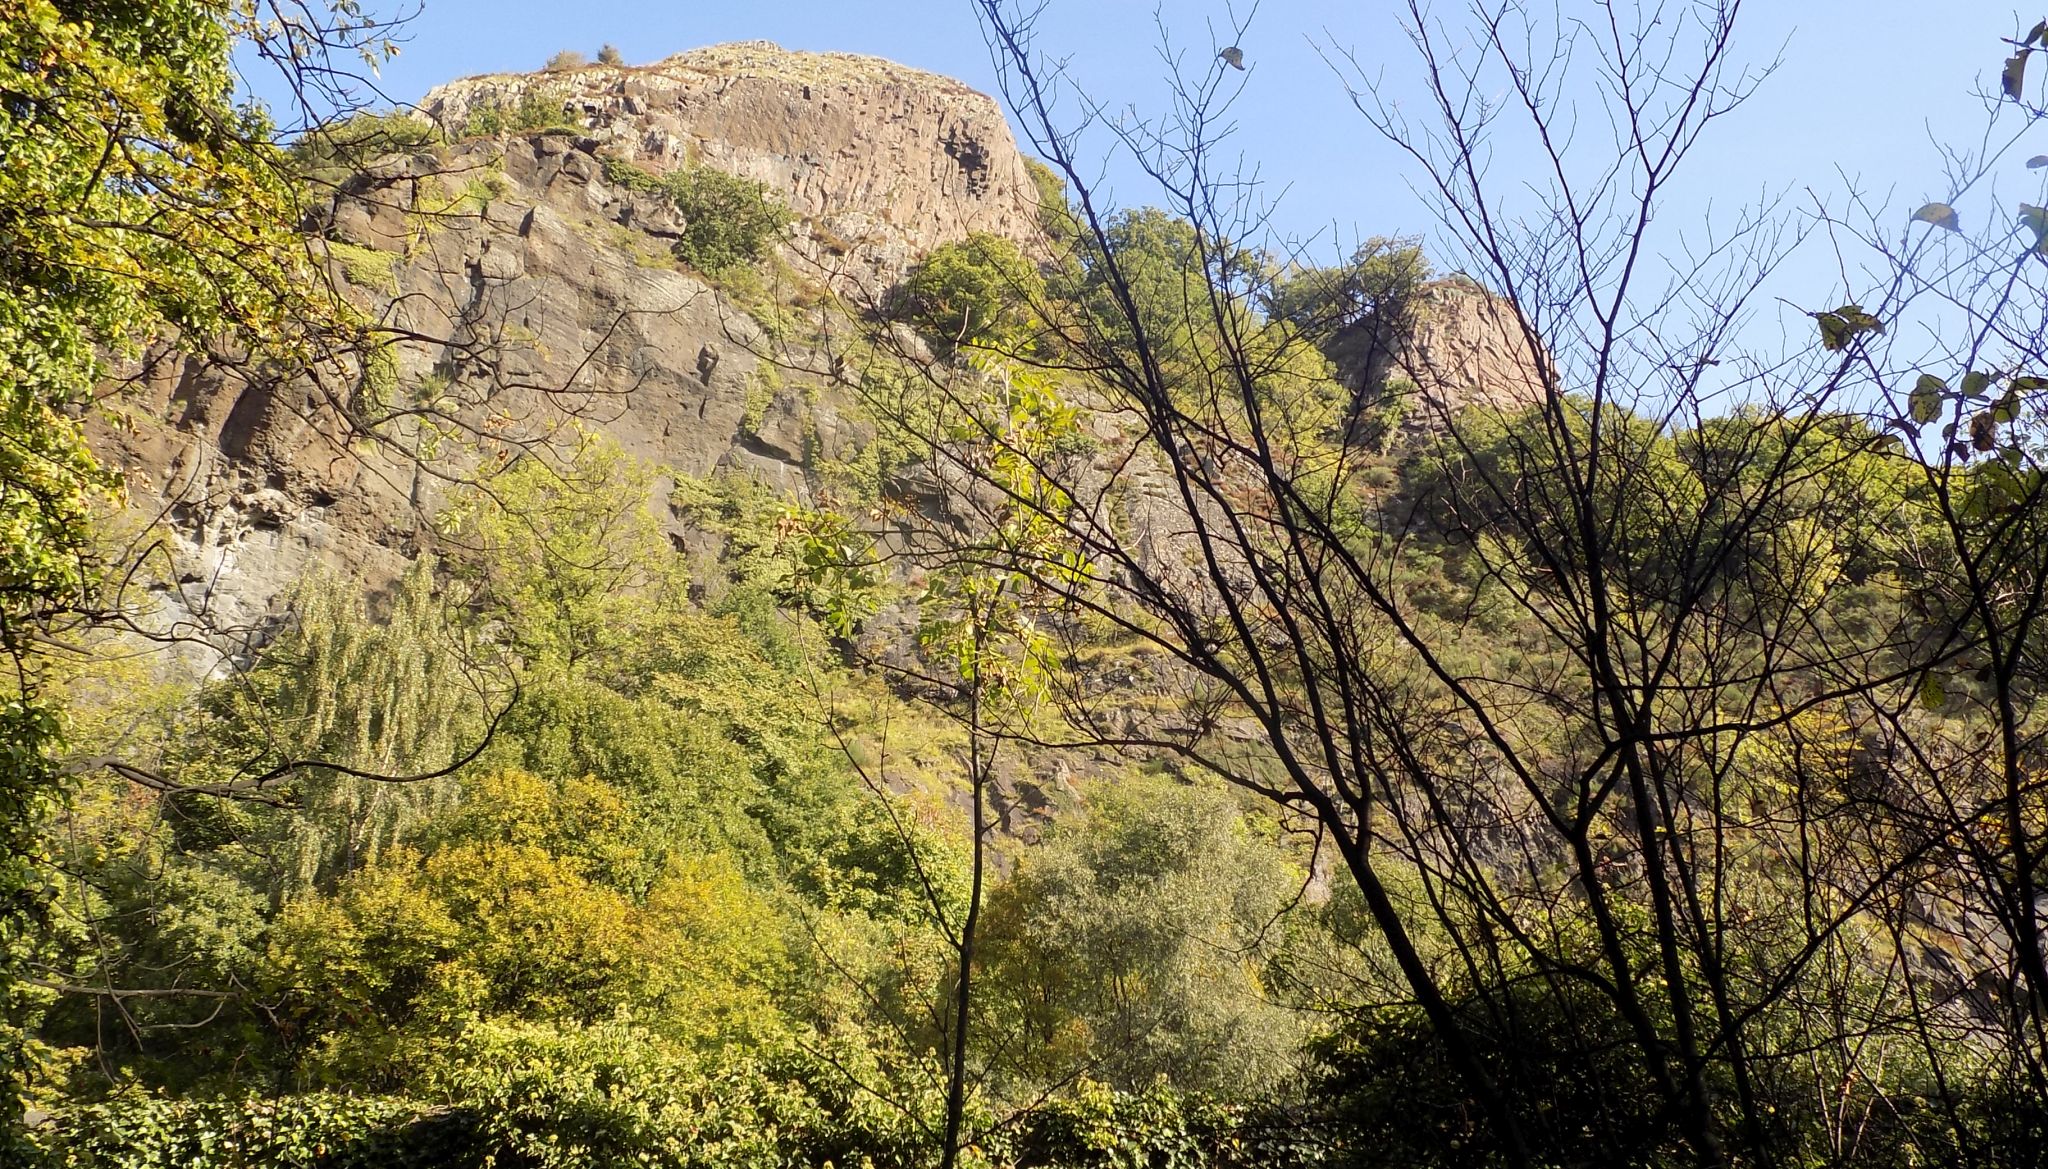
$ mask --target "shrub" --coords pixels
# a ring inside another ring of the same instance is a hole
[[[295,139],[287,152],[301,174],[316,181],[335,182],[361,171],[369,163],[394,154],[416,154],[434,145],[438,136],[434,125],[405,113],[394,111],[382,113],[359,113],[332,124],[313,129]]]
[[[620,67],[625,64],[624,57],[618,47],[607,42],[601,48],[597,57],[597,64],[612,67]]]
[[[971,344],[992,339],[1017,328],[1028,318],[1031,304],[1043,295],[1043,282],[1012,240],[978,232],[961,241],[937,248],[903,285],[901,305],[905,318],[926,335],[953,344]]]
[[[1078,231],[1078,226],[1068,202],[1065,180],[1049,166],[1035,159],[1025,158],[1025,166],[1037,193],[1040,225],[1055,242],[1071,243]]]
[[[481,1023],[462,1039],[453,1061],[430,1078],[443,1095],[470,1102],[483,1118],[482,1128],[499,1164],[545,1169],[599,1169],[627,1165],[682,1169],[747,1169],[835,1163],[901,1169],[928,1162],[931,1150],[916,1121],[863,1091],[849,1091],[840,1068],[853,1062],[869,1084],[880,1070],[864,1050],[827,1040],[829,1063],[789,1051],[759,1062],[739,1057],[708,1062],[671,1051],[628,1023],[614,1022],[577,1030],[555,1030],[508,1023]],[[920,1116],[929,1115],[930,1099],[911,1101]],[[905,1099],[891,1085],[890,1099]]]
[[[485,137],[507,134],[531,133],[558,128],[572,128],[565,120],[563,108],[564,94],[555,86],[530,86],[522,92],[516,105],[507,105],[498,99],[482,103],[472,108],[457,137]]]
[[[790,210],[771,197],[763,184],[704,167],[689,167],[669,175],[664,188],[686,221],[683,235],[675,246],[678,257],[701,272],[712,274],[760,260],[793,218]]]
[[[821,1058],[787,1051],[760,1062],[741,1058],[707,1061],[668,1049],[657,1038],[622,1021],[565,1029],[481,1020],[464,1034],[431,1051],[418,1082],[425,1096],[455,1103],[431,1106],[401,1097],[312,1093],[271,1099],[173,1100],[133,1096],[67,1111],[34,1132],[35,1169],[486,1169],[601,1169],[629,1165],[658,1169],[768,1169],[833,1163],[899,1169],[930,1163],[932,1151],[922,1123],[935,1101],[901,1085],[887,1084],[890,1100],[911,1102],[915,1117],[847,1084],[841,1068],[852,1062],[869,1084],[888,1074],[864,1048],[827,1039]]]
[[[45,1166],[99,1169],[155,1169],[166,1166],[208,1169],[399,1169],[416,1166],[468,1167],[486,1164],[475,1115],[461,1110],[435,1109],[404,1099],[317,1093],[276,1099],[184,1101],[153,1098],[119,1099],[62,1113],[33,1133]]]
[[[1623,1165],[1659,1164],[1679,1146],[1674,1119],[1659,1108],[1648,1072],[1634,1055],[1625,1023],[1610,1005],[1577,984],[1533,978],[1460,996],[1454,1003],[1466,1041],[1496,1083],[1516,1085],[1511,1107],[1537,1165]],[[1363,1012],[1313,1046],[1318,1064],[1310,1094],[1337,1144],[1349,1150],[1338,1161],[1348,1169],[1491,1164],[1500,1154],[1494,1132],[1474,1102],[1447,1049],[1418,1008],[1402,1006]]]
[[[774,242],[795,218],[789,209],[772,196],[764,184],[707,167],[689,166],[658,176],[623,159],[605,159],[604,172],[608,180],[632,190],[665,196],[685,220],[684,232],[673,248],[677,257],[701,273],[717,276],[764,259]]]
[[[1304,1125],[1309,1118],[1299,1108],[1272,1102],[1250,1105],[1227,1103],[1193,1093],[1180,1092],[1162,1080],[1140,1091],[1118,1091],[1084,1078],[1074,1086],[1016,1116],[991,1137],[991,1161],[1024,1169],[1226,1169],[1237,1166],[1265,1169],[1315,1169],[1332,1161],[1325,1134]]]
[[[547,72],[561,72],[584,68],[589,64],[588,59],[581,53],[574,50],[565,49],[556,53],[548,59],[544,67]]]

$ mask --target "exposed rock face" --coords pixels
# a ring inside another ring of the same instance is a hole
[[[1545,379],[1532,355],[1524,324],[1515,305],[1462,280],[1443,280],[1423,287],[1415,322],[1393,349],[1393,367],[1408,374],[1426,406],[1425,416],[1438,417],[1462,407],[1481,403],[1508,411],[1540,403],[1545,393]]]
[[[395,578],[420,550],[410,526],[391,522],[405,510],[403,483],[388,463],[352,452],[306,422],[302,403],[289,402],[267,385],[162,353],[149,363],[126,402],[137,424],[131,429],[95,435],[95,448],[105,461],[126,471],[132,501],[148,518],[162,518],[158,543],[142,558],[146,576],[157,581],[157,605],[144,621],[177,638],[178,668],[200,675],[267,638],[282,594],[307,572],[322,564],[374,581]]]
[[[164,359],[129,399],[136,425],[95,436],[105,459],[128,470],[137,507],[169,519],[173,538],[159,623],[206,633],[219,653],[236,654],[261,637],[292,585],[323,563],[378,586],[434,542],[424,523],[450,500],[450,480],[493,439],[533,440],[570,423],[606,433],[631,454],[687,475],[737,470],[792,496],[805,493],[804,460],[820,453],[844,457],[873,437],[831,410],[829,389],[788,375],[764,378],[759,352],[802,363],[804,341],[773,342],[745,310],[674,260],[658,227],[661,199],[606,183],[592,142],[556,134],[465,142],[435,159],[388,158],[348,185],[316,227],[336,257],[332,275],[378,320],[403,336],[381,394],[396,401],[432,399],[468,430],[447,443],[439,470],[426,473],[402,448],[423,438],[402,423],[383,432],[396,448],[349,439],[321,401],[337,387],[261,381],[176,358]],[[185,660],[201,671],[213,668],[196,644]],[[479,188],[450,210],[447,204],[466,182]]]
[[[486,105],[515,108],[533,91],[560,102],[583,128],[465,139],[426,156],[385,158],[346,183],[308,226],[331,249],[333,274],[372,316],[402,337],[379,394],[392,403],[431,401],[484,441],[534,436],[572,419],[610,435],[630,453],[685,476],[736,471],[793,498],[808,493],[820,463],[853,465],[876,436],[846,399],[835,354],[776,304],[815,302],[838,277],[875,291],[932,248],[980,230],[1031,241],[1037,233],[1036,190],[995,103],[957,83],[868,58],[790,53],[755,42],[688,52],[651,67],[468,79],[434,91],[427,109],[457,125]],[[339,432],[318,390],[170,361],[144,382],[134,430],[99,436],[108,460],[131,469],[137,502],[169,519],[174,539],[163,619],[227,630],[224,648],[261,633],[289,588],[322,563],[377,585],[435,542],[424,523],[449,501],[452,441],[431,473],[409,458],[402,424],[377,447]],[[1360,388],[1415,381],[1406,427],[1478,400],[1514,406],[1540,394],[1510,307],[1463,283],[1427,285],[1413,328],[1373,334],[1360,361],[1342,363]],[[675,205],[606,178],[605,157],[628,157],[647,167],[709,165],[766,181],[797,209],[795,281],[736,300],[675,260]],[[715,546],[678,516],[669,535],[696,562]],[[1143,507],[1155,487],[1137,472],[1124,484]],[[948,487],[931,483],[929,508],[943,511]],[[921,498],[915,476],[894,486],[905,499]]]
[[[981,231],[1030,242],[1038,233],[1037,194],[998,105],[957,82],[864,56],[786,52],[763,41],[688,51],[652,66],[466,79],[435,89],[422,108],[458,131],[481,109],[543,102],[580,130],[466,139],[431,158],[389,157],[345,185],[310,227],[335,248],[334,274],[375,317],[403,333],[392,392],[406,396],[430,387],[467,406],[467,421],[535,432],[571,418],[608,433],[633,454],[688,475],[737,470],[793,496],[804,493],[806,460],[854,458],[873,435],[834,404],[827,359],[818,378],[768,376],[756,354],[769,347],[801,367],[807,339],[773,338],[738,304],[677,263],[669,251],[683,226],[668,200],[606,181],[603,158],[623,158],[651,171],[698,164],[762,181],[799,216],[786,245],[799,281],[878,295],[930,249]],[[161,623],[210,631],[221,652],[234,652],[261,634],[288,589],[320,563],[379,583],[432,542],[421,521],[445,503],[449,486],[392,452],[348,440],[322,424],[318,393],[168,359],[143,380],[134,429],[97,436],[106,459],[129,470],[138,507],[169,519],[173,538]],[[677,521],[677,545],[701,543]]]
[[[448,128],[461,128],[482,108],[516,109],[529,100],[562,110],[564,121],[582,128],[602,152],[660,171],[694,163],[760,181],[778,194],[812,227],[792,245],[814,262],[860,269],[870,286],[895,280],[913,260],[940,245],[982,231],[1024,241],[1037,236],[1037,194],[999,105],[958,82],[869,57],[784,51],[770,42],[745,42],[693,50],[641,68],[595,66],[553,73],[485,76],[457,81],[431,91],[421,110]]]
[[[1360,396],[1363,410],[1389,405],[1397,412],[1399,430],[1410,438],[1439,430],[1457,411],[1476,404],[1510,412],[1542,402],[1548,381],[1533,355],[1516,306],[1462,278],[1432,281],[1418,289],[1397,325],[1369,321],[1336,340],[1333,351],[1341,376]]]

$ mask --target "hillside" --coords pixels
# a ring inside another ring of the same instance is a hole
[[[957,82],[868,57],[790,52],[755,42],[693,50],[645,65],[464,78],[433,90],[419,108],[450,140],[423,153],[377,157],[310,209],[307,222],[340,287],[394,337],[385,377],[402,397],[427,389],[467,427],[500,418],[494,437],[530,441],[571,420],[592,426],[635,456],[693,477],[738,472],[791,499],[809,501],[823,466],[859,463],[876,432],[846,390],[845,337],[817,333],[816,309],[834,297],[857,315],[878,309],[914,264],[934,249],[985,232],[1044,254],[1036,188],[996,103]],[[433,541],[420,522],[446,504],[445,475],[422,475],[400,450],[362,449],[320,400],[331,389],[284,385],[166,353],[104,446],[129,475],[138,511],[168,518],[180,582],[162,619],[214,629],[225,649],[262,634],[290,587],[315,563],[386,583]],[[1347,380],[1358,394],[1383,395],[1389,377],[1404,378],[1409,430],[1471,402],[1533,401],[1510,315],[1470,286],[1446,281],[1396,330],[1344,341]],[[667,196],[615,180],[623,173],[652,177],[700,166],[756,182],[795,214],[771,272],[732,285],[693,269],[673,254],[685,223]],[[676,515],[667,528],[677,547],[701,546],[704,534]]]
[[[1366,77],[1346,97],[1437,213],[1431,240],[1372,237],[1338,255],[1269,230],[1277,190],[1234,151],[1235,113],[1270,92],[1269,40],[1163,52],[1172,95],[1154,116],[1096,110],[1066,59],[1037,55],[1037,6],[977,8],[1010,105],[890,61],[741,42],[630,66],[616,47],[435,87],[416,110],[359,106],[350,61],[389,57],[388,25],[350,3],[275,22],[206,0],[80,6],[36,0],[0,20],[0,772],[0,1163],[44,1169],[615,1169],[1469,1169],[2033,1166],[2048,1133],[2048,353],[2048,267],[2005,218],[1938,202],[1868,229],[1774,206],[1702,227],[1676,208],[1674,170],[1749,95],[1728,5],[1585,24],[1410,28],[1425,82]],[[1774,337],[1755,323],[1791,246],[1826,237],[1843,285],[1792,290]],[[2044,118],[2026,76],[2048,23],[2009,43],[1993,120]],[[252,104],[241,78],[275,64],[297,107]],[[1552,164],[1513,168],[1493,136],[1515,130]],[[1099,173],[1147,193],[1114,206]]]

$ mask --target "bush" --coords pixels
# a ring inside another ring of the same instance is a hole
[[[961,241],[937,248],[902,287],[901,304],[905,319],[930,337],[953,344],[984,342],[1013,331],[1025,324],[1033,303],[1043,296],[1044,288],[1037,271],[1010,239],[978,232]]]
[[[749,265],[765,258],[773,244],[794,218],[791,211],[772,196],[765,184],[706,167],[688,166],[659,176],[622,159],[606,159],[603,168],[608,180],[632,190],[660,195],[668,199],[685,221],[684,233],[674,246],[676,257],[703,274],[716,275]]]
[[[430,123],[402,112],[359,113],[332,124],[313,129],[295,139],[287,152],[301,174],[312,180],[332,183],[352,175],[378,159],[396,154],[417,154],[436,144],[438,130]]]
[[[581,53],[575,50],[563,49],[549,58],[544,67],[546,72],[561,72],[584,68],[589,64],[588,59]]]
[[[1040,225],[1054,242],[1071,245],[1078,233],[1079,225],[1069,205],[1065,180],[1049,166],[1038,160],[1026,157],[1025,166],[1037,193]]]
[[[682,1169],[770,1169],[833,1163],[899,1169],[929,1163],[931,1150],[920,1123],[886,1102],[849,1086],[839,1068],[852,1061],[866,1083],[881,1071],[861,1049],[827,1041],[831,1063],[788,1052],[760,1061],[735,1057],[708,1063],[670,1050],[652,1036],[624,1022],[558,1031],[518,1024],[484,1023],[464,1037],[452,1063],[431,1077],[439,1091],[474,1106],[497,1164],[546,1169],[604,1169],[626,1165]],[[910,1105],[927,1117],[932,1100],[919,1098]]]
[[[624,66],[625,62],[622,54],[618,47],[607,42],[601,48],[597,57],[598,64],[610,67],[619,67]]]
[[[516,105],[508,106],[495,99],[472,108],[457,137],[485,137],[507,134],[532,133],[559,128],[573,128],[566,122],[563,107],[565,95],[553,86],[531,86],[523,91]]]
[[[1495,1082],[1514,1085],[1511,1107],[1537,1165],[1658,1165],[1680,1144],[1674,1118],[1662,1111],[1626,1026],[1610,1004],[1576,983],[1531,978],[1454,1001],[1466,1039]],[[1485,1115],[1475,1104],[1449,1053],[1419,1008],[1398,1006],[1365,1013],[1314,1046],[1319,1066],[1310,1090],[1345,1169],[1485,1165],[1504,1159]]]
[[[1262,1169],[1309,1169],[1325,1162],[1330,1151],[1319,1134],[1303,1127],[1299,1117],[1272,1103],[1250,1108],[1176,1090],[1162,1081],[1138,1092],[1119,1092],[1084,1078],[1074,1088],[1021,1114],[992,1141],[991,1160],[1025,1169],[1203,1169],[1254,1165]]]
[[[150,1098],[118,1099],[62,1113],[31,1134],[48,1169],[299,1169],[467,1169],[487,1164],[478,1117],[467,1110],[434,1108],[406,1099],[318,1093],[275,1099],[185,1101]]]
[[[624,1022],[560,1029],[488,1020],[428,1051],[417,1082],[423,1097],[452,1102],[431,1105],[403,1096],[358,1097],[324,1092],[283,1097],[189,1101],[133,1096],[69,1110],[33,1132],[33,1169],[603,1169],[629,1165],[652,1169],[779,1169],[832,1163],[901,1169],[930,1163],[932,1151],[926,1129],[936,1098],[888,1081],[889,1071],[858,1045],[827,1040],[819,1057],[784,1051],[762,1061],[735,1057],[709,1062],[670,1049],[655,1036]],[[915,1117],[847,1083],[845,1067],[915,1110]]]
[[[675,249],[679,258],[702,273],[713,274],[761,260],[793,217],[789,210],[771,197],[763,184],[704,167],[690,167],[670,174],[664,188],[687,223]]]

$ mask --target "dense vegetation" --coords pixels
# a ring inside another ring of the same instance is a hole
[[[1684,151],[1622,150],[1645,204],[1620,243],[1566,214],[1499,228],[1468,148],[1423,158],[1467,227],[1468,275],[1437,282],[1413,241],[1375,241],[1330,266],[1256,247],[1233,180],[1203,173],[1205,115],[1182,118],[1189,169],[1159,168],[1163,208],[1100,208],[1029,73],[1015,100],[1054,166],[1034,166],[1044,241],[974,236],[935,251],[865,314],[824,295],[767,307],[793,378],[828,368],[867,444],[840,463],[809,457],[804,501],[737,475],[682,476],[569,421],[531,442],[461,439],[488,404],[396,399],[396,361],[363,305],[396,295],[394,260],[306,245],[302,202],[392,153],[432,162],[440,134],[409,118],[365,113],[279,141],[262,112],[233,104],[229,54],[264,34],[237,6],[33,2],[4,13],[0,199],[0,647],[13,665],[0,700],[8,1162],[62,1166],[1299,1166],[2031,1164],[2048,1134],[2040,629],[2048,593],[2039,295],[1998,237],[1922,279],[1906,252],[1885,295],[1811,314],[1811,339],[1767,361],[1731,356],[1739,304],[1623,296],[1655,191]],[[309,421],[447,480],[399,580],[308,576],[263,639],[200,676],[140,651],[154,628],[125,584],[149,578],[82,420],[120,363],[165,340],[257,376],[338,389]],[[674,256],[753,307],[791,216],[761,185],[694,165],[660,177],[612,159],[607,181],[670,202],[686,224]],[[1494,395],[1447,401],[1403,337],[1450,305],[1493,315],[1529,376]],[[1723,103],[1713,34],[1678,103],[1622,94],[1620,120],[1680,144]],[[1977,325],[1941,368],[1884,346],[1924,296]],[[563,108],[538,84],[514,107],[477,109],[460,135],[544,133]],[[988,4],[991,41],[1021,64],[1029,27]],[[2015,43],[2005,94],[2016,105],[2048,26]],[[1954,210],[1930,204],[1912,231],[1954,231]],[[329,49],[375,35],[339,23]]]
[[[117,776],[86,783],[47,827],[63,882],[38,981],[89,992],[57,996],[31,1042],[35,1098],[60,1118],[41,1138],[81,1164],[149,1164],[179,1148],[257,1163],[297,1146],[349,1146],[419,1162],[520,1150],[546,1164],[596,1164],[648,1154],[665,1163],[918,1162],[930,1147],[927,1070],[945,974],[926,917],[961,898],[961,849],[940,814],[958,732],[861,677],[816,674],[828,658],[818,626],[777,614],[796,599],[787,565],[758,560],[696,607],[648,510],[648,471],[594,442],[576,464],[587,486],[571,491],[537,462],[514,469],[451,522],[470,552],[416,568],[372,616],[357,588],[331,577],[306,582],[291,625],[247,675],[104,712],[129,760],[181,776],[181,792],[142,798]],[[992,1102],[1024,1099],[1085,1069],[1091,1082],[1144,1091],[1163,1073],[1230,1093],[1278,1084],[1294,1069],[1296,1022],[1270,999],[1261,972],[1286,949],[1268,930],[1296,887],[1283,853],[1224,796],[1133,773],[1086,820],[1058,828],[997,892],[982,1010]],[[739,481],[688,484],[691,505],[729,527],[736,545],[772,546],[782,505]],[[428,772],[485,740],[483,752],[452,775],[406,783],[306,771],[250,797],[218,794],[279,759],[320,758],[385,776]],[[864,789],[838,743],[885,741],[901,794]],[[194,1100],[280,1097],[276,1112],[172,1104],[143,1090]],[[82,692],[129,682],[120,672],[73,680]],[[820,722],[819,688],[837,693],[833,726]]]

